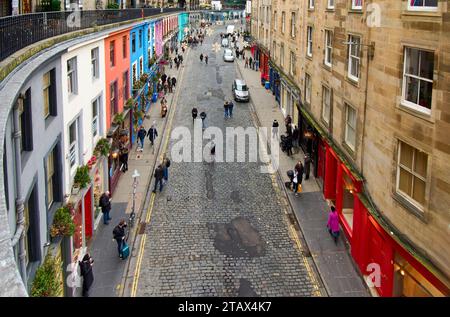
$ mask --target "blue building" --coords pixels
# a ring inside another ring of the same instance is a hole
[[[184,39],[185,33],[184,29],[189,25],[189,13],[182,13],[178,15],[178,23],[179,27],[178,36],[178,42],[180,42]]]

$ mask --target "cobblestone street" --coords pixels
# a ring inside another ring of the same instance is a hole
[[[169,181],[161,193],[157,192],[151,215],[151,219],[145,230],[145,246],[140,267],[136,296],[319,296],[319,286],[312,270],[306,265],[302,254],[295,242],[289,229],[290,224],[270,174],[260,174],[261,162],[248,162],[248,143],[246,149],[246,162],[222,163],[177,163],[172,161],[169,171]],[[218,26],[213,35],[205,37],[205,42],[185,55],[184,68],[184,78],[179,82],[181,91],[178,97],[172,128],[184,126],[193,131],[191,110],[194,106],[207,113],[206,124],[221,129],[225,136],[225,127],[248,127],[254,124],[248,103],[234,103],[233,118],[225,120],[223,110],[224,97],[232,100],[232,80],[239,77],[234,63],[225,63],[222,58],[223,48],[217,54],[211,49],[213,43],[220,42],[219,32],[225,32],[224,27]],[[208,66],[198,58],[201,53],[209,55]],[[170,140],[166,152],[170,154],[170,149],[177,140]]]

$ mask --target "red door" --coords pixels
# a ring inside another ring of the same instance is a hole
[[[379,264],[380,266],[381,279],[379,287],[377,286],[376,288],[380,296],[388,297],[392,296],[392,284],[393,266],[392,261],[393,257],[393,253],[392,249],[389,244],[377,230],[374,225],[371,225],[370,236],[369,235],[370,243],[370,249],[369,264],[372,263]]]
[[[93,228],[92,201],[92,186],[88,191],[84,197],[85,217],[85,231],[86,237],[87,239],[93,236]]]

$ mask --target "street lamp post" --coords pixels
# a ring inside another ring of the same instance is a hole
[[[132,174],[133,182],[133,193],[132,210],[130,216],[130,226],[133,226],[135,217],[135,206],[136,190],[138,182],[138,179],[140,176],[139,172],[135,169],[133,175]]]

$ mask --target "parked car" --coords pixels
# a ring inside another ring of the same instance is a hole
[[[233,53],[231,49],[225,49],[224,52],[223,56],[223,60],[226,62],[232,62],[234,61],[234,57]]]
[[[222,44],[221,42],[222,46],[223,47],[228,47],[229,43],[228,39],[227,38],[223,38],[225,39],[222,39]]]
[[[238,79],[233,80],[232,89],[235,102],[236,101],[249,101],[249,91],[247,86],[244,80]]]

